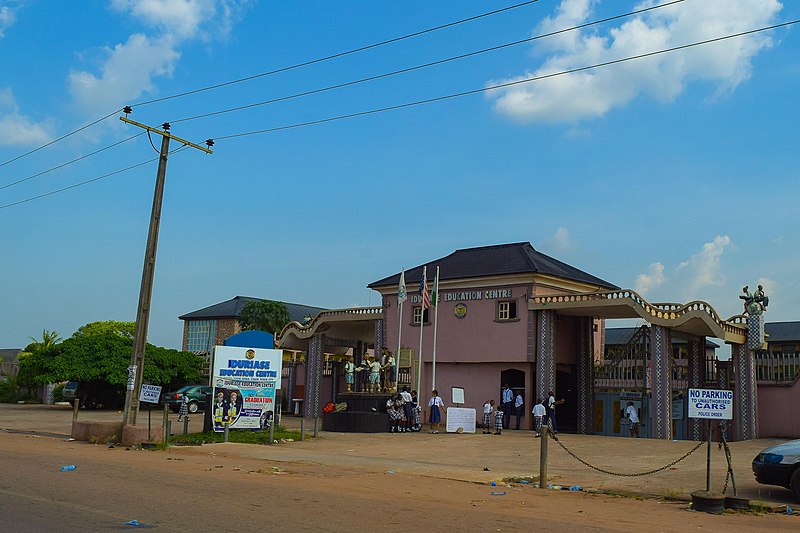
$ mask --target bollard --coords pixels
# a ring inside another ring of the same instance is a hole
[[[168,417],[169,410],[169,406],[165,403],[163,407],[162,430],[164,432],[164,436],[163,441],[168,442],[170,436],[169,425],[169,415]]]
[[[317,438],[318,434],[318,423],[319,417],[315,416],[314,418],[314,422],[313,433],[314,438]]]
[[[548,445],[549,427],[545,424],[542,429],[540,440],[540,454],[539,477],[539,488],[543,489],[547,487],[547,467]]]
[[[225,420],[224,425],[224,442],[226,443],[228,442],[229,432],[229,421],[227,420]]]
[[[172,434],[171,429],[171,421],[167,420],[166,427],[167,440]]]
[[[305,419],[303,416],[300,421],[300,440],[304,442],[305,436]]]
[[[79,412],[80,402],[79,398],[75,398],[73,402],[73,422],[77,421]]]
[[[188,434],[188,430],[189,418],[187,414],[184,418],[183,434],[185,435]]]

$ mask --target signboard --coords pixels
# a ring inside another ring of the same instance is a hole
[[[140,392],[139,401],[155,404],[159,403],[160,396],[162,387],[154,385],[143,384]]]
[[[473,408],[460,408],[452,407],[447,409],[446,414],[446,432],[457,432],[461,427],[464,433],[475,433],[476,429],[476,410]]]
[[[458,387],[451,387],[452,403],[455,404],[464,404],[465,402],[464,388]]]
[[[274,349],[260,349],[224,346],[215,346],[214,351],[214,361],[211,385],[213,389],[212,417],[215,431],[224,431],[226,422],[230,429],[244,429],[257,430],[265,428],[268,421],[273,418],[275,409],[275,392],[280,386],[282,366],[282,351]]]
[[[705,389],[689,389],[689,407],[688,418],[695,418],[727,420],[733,419],[733,391],[727,390]]]

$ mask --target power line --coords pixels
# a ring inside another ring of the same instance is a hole
[[[101,122],[122,111],[122,107],[96,120],[82,126],[74,130],[27,152],[14,157],[4,162],[0,163],[0,167],[1,167],[37,152],[40,150],[67,138],[88,128]]]
[[[387,45],[458,25],[522,7],[539,2],[539,0],[529,0],[524,2],[484,13],[412,33],[342,52],[335,53],[330,55],[261,73],[224,82],[159,98],[136,103],[135,106],[142,106],[182,97],[228,86],[304,67]]]
[[[37,173],[4,185],[0,186],[0,190],[2,190],[27,181],[67,166],[74,163],[90,157],[117,146],[134,139],[144,134],[144,132],[142,132],[99,149],[92,152],[71,160]]]
[[[568,32],[620,19],[684,2],[686,0],[675,0],[670,2],[649,7],[610,17],[515,41],[419,65],[329,86],[263,101],[196,115],[169,121],[171,124],[205,118],[262,106],[356,85],[443,64],[454,61],[522,44]]]
[[[163,97],[139,102],[133,105],[143,106],[204,92],[272,75],[323,62],[383,46],[476,20],[536,3],[541,0],[530,0],[480,14],[412,33],[357,48],[261,73]],[[124,108],[119,108],[96,120],[82,126],[64,135],[26,152],[1,163],[1,167],[37,152],[42,149],[54,144],[101,122],[120,112]]]
[[[690,48],[734,38],[797,24],[800,19],[792,21],[696,42],[678,46],[581,67],[523,79],[515,81],[417,101],[322,119],[265,129],[214,137],[215,141],[268,133],[353,118],[442,101],[484,92],[560,76],[589,70]]]
[[[4,205],[0,205],[0,209],[4,209],[53,195],[89,184],[112,176],[118,174],[134,169],[155,161],[158,161],[159,157],[155,157],[136,164],[93,178],[65,187]],[[188,147],[184,145],[170,152],[170,154],[179,153]]]

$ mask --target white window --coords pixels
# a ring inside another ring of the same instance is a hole
[[[498,302],[497,311],[497,319],[500,321],[514,320],[517,318],[516,305],[516,301],[502,301]]]
[[[423,312],[421,305],[413,307],[413,311],[412,324],[421,324],[421,319],[427,324],[429,320],[428,309]]]

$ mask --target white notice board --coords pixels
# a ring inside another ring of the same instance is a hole
[[[140,394],[139,400],[143,402],[151,403],[155,404],[159,403],[160,396],[162,387],[160,386],[145,384],[143,384]]]
[[[465,433],[475,433],[476,429],[476,410],[473,408],[460,408],[452,407],[447,409],[446,414],[446,432],[456,432],[461,427]]]
[[[726,420],[731,420],[733,417],[733,391],[727,390],[703,389],[689,389],[689,403],[688,418],[696,418]]]

